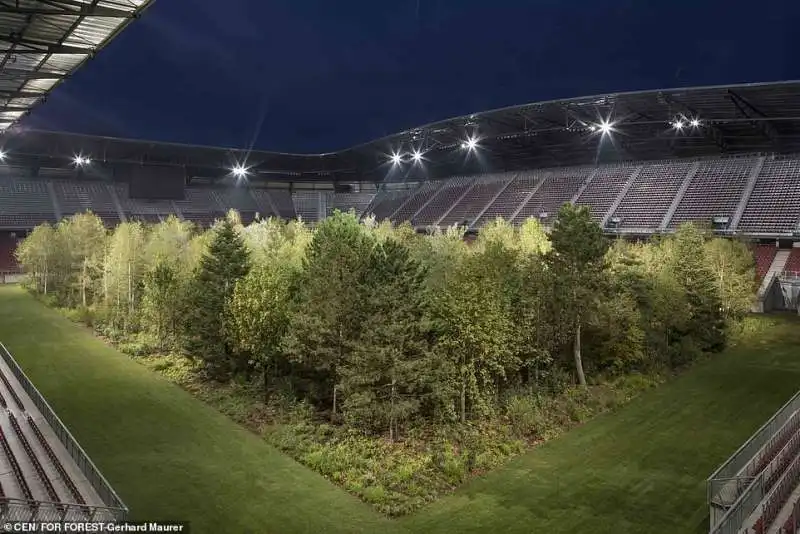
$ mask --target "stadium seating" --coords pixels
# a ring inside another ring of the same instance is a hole
[[[83,182],[63,180],[52,180],[53,188],[58,206],[63,217],[90,210],[104,221],[108,226],[117,225],[120,221],[119,213],[108,184],[100,182]]]
[[[471,187],[473,183],[473,178],[457,177],[446,181],[431,200],[415,217],[415,223],[419,226],[430,226],[435,224]]]
[[[570,201],[590,175],[594,169],[590,167],[578,167],[580,168],[556,169],[548,174],[541,185],[522,208],[514,220],[515,223],[519,223],[529,217],[539,217],[543,224],[551,224],[561,206]]]
[[[364,214],[375,196],[375,192],[362,192],[358,193],[334,193],[332,203],[329,203],[328,215],[332,214],[333,210],[338,210],[343,212],[347,212],[351,210],[355,211],[356,215],[360,216]]]
[[[466,220],[471,225],[481,212],[506,185],[511,176],[504,174],[482,176],[468,193],[458,202],[453,207],[439,223],[439,226],[446,227],[456,224],[460,224]]]
[[[277,216],[286,219],[292,219],[296,218],[296,213],[289,189],[272,189],[268,190],[264,189],[253,188],[252,191],[255,200],[262,213],[269,214],[264,216]]]
[[[307,222],[316,222],[323,218],[327,214],[328,198],[329,192],[317,191],[296,191],[291,195],[296,216]]]
[[[533,172],[525,172],[511,179],[513,180],[502,191],[473,226],[477,228],[499,217],[510,220],[533,190],[541,183],[545,175],[541,173]]]
[[[12,233],[0,231],[0,272],[17,271],[17,263],[14,255],[17,244],[17,238],[12,236]]]
[[[589,207],[593,218],[596,222],[601,223],[634,172],[636,167],[628,166],[610,166],[606,167],[599,167],[592,175],[592,179],[576,200],[576,205],[584,205]]]
[[[723,217],[732,218],[740,200],[750,174],[756,162],[755,158],[732,158],[702,161],[678,206],[668,226],[674,229],[683,222],[693,221],[711,222],[712,217]]]
[[[60,498],[51,481],[34,450],[19,424],[14,413],[9,413],[8,417],[18,441],[24,449],[30,463],[33,467],[39,481],[45,489],[49,501],[55,503],[60,502]]]
[[[28,414],[27,420],[30,427],[37,439],[39,444],[46,454],[51,463],[54,465],[60,477],[68,489],[75,502],[79,504],[86,504],[85,500],[72,479],[55,453],[40,429],[32,417]]]
[[[408,221],[414,224],[413,216],[437,193],[438,189],[442,186],[442,182],[436,182],[426,182],[419,187],[397,211],[392,217],[395,223],[400,223]]]
[[[413,190],[400,190],[398,191],[383,191],[378,193],[373,200],[370,206],[367,208],[366,213],[374,215],[377,220],[380,221],[387,219],[413,194]]]
[[[31,228],[44,222],[55,222],[56,218],[52,200],[47,189],[46,181],[39,181],[8,179],[2,179],[0,183],[0,227],[15,229]]]
[[[757,245],[754,249],[754,255],[756,263],[756,271],[757,277],[760,281],[765,276],[769,269],[778,250],[776,246],[772,245]]]
[[[11,447],[7,436],[0,426],[0,447],[2,447],[6,460],[11,469],[14,474],[14,478],[22,493],[23,499],[30,501],[34,500],[33,494],[28,484],[14,452]]]
[[[784,268],[784,273],[789,273],[795,275],[800,275],[800,248],[795,247],[791,251],[788,259],[786,264]]]
[[[769,159],[764,162],[742,217],[738,226],[738,230],[750,233],[790,233],[796,229],[800,219],[800,159],[794,158],[785,158],[781,159]]]

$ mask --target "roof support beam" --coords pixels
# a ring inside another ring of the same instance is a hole
[[[37,98],[44,97],[47,93],[40,92],[18,91],[14,90],[12,91],[0,90],[0,100],[8,100],[18,98]]]
[[[5,0],[0,2],[0,8],[5,12],[13,14],[32,15],[55,15],[62,16],[66,15],[83,16],[88,16],[110,18],[132,18],[135,12],[90,4],[85,4],[63,0],[39,0],[39,5],[23,7],[17,2]]]
[[[68,73],[64,72],[32,71],[28,71],[23,69],[9,68],[3,68],[0,72],[0,78],[12,78],[17,79],[22,78],[26,80],[43,79],[62,79],[67,77]]]
[[[0,42],[10,44],[16,46],[13,48],[0,50],[0,53],[9,54],[85,54],[93,55],[96,50],[92,47],[83,47],[49,43],[48,42],[25,38],[18,34],[13,33],[6,36],[0,35]]]
[[[765,114],[758,109],[746,99],[731,89],[729,89],[728,94],[735,107],[745,118],[754,118],[753,115],[763,119],[769,119]],[[763,120],[754,121],[753,126],[766,138],[770,141],[775,142],[779,137],[774,127],[770,122]]]

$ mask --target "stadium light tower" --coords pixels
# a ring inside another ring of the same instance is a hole
[[[243,165],[238,162],[231,170],[232,174],[238,179],[243,179],[249,175],[249,169]]]
[[[475,151],[478,147],[478,139],[474,136],[470,136],[463,142],[461,146],[462,148],[471,151],[469,152]]]

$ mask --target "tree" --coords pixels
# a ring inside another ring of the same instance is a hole
[[[728,320],[739,320],[750,311],[754,301],[757,288],[753,255],[746,244],[738,240],[719,238],[714,238],[706,242],[705,251],[708,264],[714,276],[717,292],[720,298],[723,313]]]
[[[424,270],[403,244],[390,237],[372,249],[362,282],[364,289],[364,323],[349,358],[341,365],[341,389],[346,398],[343,406],[346,417],[356,425],[370,429],[387,428],[390,440],[396,439],[402,425],[419,411],[422,397],[431,390],[432,370],[428,340],[427,302],[424,293]]]
[[[48,295],[48,283],[50,279],[53,266],[53,256],[58,254],[57,244],[57,237],[53,227],[48,222],[35,227],[31,233],[19,244],[15,252],[17,260],[25,273],[29,276],[28,281],[32,289],[39,293]]]
[[[551,234],[553,252],[550,256],[551,266],[557,272],[558,289],[557,298],[563,309],[569,330],[573,337],[573,356],[576,371],[580,385],[586,386],[581,349],[581,328],[589,313],[595,309],[604,280],[605,270],[604,258],[609,245],[599,225],[592,220],[588,206],[576,206],[566,203],[560,209]]]
[[[347,360],[359,335],[364,312],[361,281],[375,240],[353,215],[337,212],[317,225],[303,262],[303,268],[294,281],[296,293],[290,313],[290,325],[283,344],[284,349],[294,362],[317,374],[314,381],[322,390],[319,396],[329,399],[333,418],[337,412],[337,395],[340,365]]]
[[[108,322],[114,336],[130,333],[136,329],[138,305],[140,301],[142,281],[146,265],[145,246],[146,240],[145,229],[140,222],[126,222],[117,226],[109,239],[108,246],[105,257],[103,273],[103,286],[104,302]]]
[[[186,312],[183,320],[184,348],[189,358],[201,359],[208,374],[214,379],[223,380],[229,379],[234,373],[247,371],[246,363],[238,359],[226,331],[226,314],[227,304],[239,279],[246,275],[249,269],[249,254],[243,240],[230,220],[226,218],[218,222],[213,230],[212,239],[207,251],[201,258],[199,267],[193,274],[187,288]]]
[[[684,334],[695,341],[697,348],[702,351],[717,351],[722,349],[726,342],[726,327],[722,304],[717,283],[708,261],[705,250],[706,237],[697,227],[690,223],[684,223],[676,231],[674,243],[674,253],[671,263],[672,271],[686,296],[690,312],[691,321]]]
[[[148,233],[145,249],[145,271],[143,283],[142,314],[143,327],[151,331],[155,336],[159,349],[163,351],[177,343],[179,335],[179,320],[184,308],[183,298],[188,280],[186,274],[192,272],[191,261],[192,224],[170,216],[169,218],[153,226]]]
[[[65,240],[68,244],[71,266],[71,271],[77,275],[76,282],[80,296],[81,305],[85,307],[89,304],[87,294],[94,280],[100,279],[99,273],[101,270],[107,233],[101,219],[90,212],[75,214],[58,225],[58,231],[63,234]]]

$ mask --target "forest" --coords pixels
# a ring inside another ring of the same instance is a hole
[[[153,225],[125,221],[109,231],[98,217],[87,212],[33,230],[16,251],[31,293],[93,329],[102,337],[259,434],[280,449],[392,516],[410,512],[476,475],[602,411],[613,409],[692,363],[724,349],[753,303],[756,284],[752,253],[745,242],[718,237],[704,227],[684,223],[674,234],[641,241],[608,238],[586,208],[565,204],[548,231],[533,217],[516,228],[500,218],[483,228],[470,243],[458,227],[426,236],[409,227],[339,212],[311,227],[301,221],[261,220],[243,226],[234,211],[206,231],[174,217]]]

